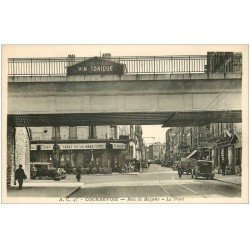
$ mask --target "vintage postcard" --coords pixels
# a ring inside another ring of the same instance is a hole
[[[248,203],[248,45],[2,45],[2,203],[146,203]]]

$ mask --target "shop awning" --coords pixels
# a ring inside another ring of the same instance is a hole
[[[198,151],[196,150],[195,150],[191,152],[186,158],[190,158]]]
[[[125,145],[126,144],[120,143],[111,143],[113,149],[125,149],[126,148]]]

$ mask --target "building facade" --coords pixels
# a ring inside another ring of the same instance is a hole
[[[213,123],[206,126],[198,127],[178,127],[170,128],[166,133],[166,159],[170,161],[179,161],[185,157],[190,157],[198,159],[208,159],[213,161],[215,166],[220,170],[221,161],[225,161],[228,168],[232,174],[241,173],[242,149],[242,123]]]
[[[149,153],[149,159],[154,161],[157,160],[163,161],[165,157],[165,145],[163,143],[157,142],[156,143],[149,145],[148,149]]]
[[[140,126],[127,126],[100,126],[54,127],[34,127],[30,128],[31,134],[31,149],[30,154],[31,162],[52,162],[58,166],[65,168],[68,173],[72,172],[75,167],[87,168],[91,165],[96,167],[97,169],[102,168],[108,169],[113,172],[119,171],[119,165],[130,162],[136,159],[140,160],[142,153],[142,131]]]

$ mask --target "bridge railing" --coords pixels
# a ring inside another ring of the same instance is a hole
[[[190,56],[167,56],[157,57],[159,56],[151,57],[113,57],[108,60],[124,64],[126,70],[125,74],[161,74],[204,73],[215,70],[213,62],[214,58],[211,60],[205,55],[197,56],[194,55]],[[63,76],[67,74],[67,67],[81,62],[90,59],[90,57],[64,57],[59,58],[8,58],[8,76]],[[216,71],[225,73],[229,72],[240,73],[242,69],[241,64],[242,56],[234,56],[230,57],[219,59],[220,64],[216,63]]]

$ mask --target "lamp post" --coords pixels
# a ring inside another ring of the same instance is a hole
[[[57,169],[59,167],[59,163],[60,149],[59,145],[57,143],[57,128],[55,125],[54,129],[55,127],[55,138],[54,136],[55,140],[54,138],[53,153],[54,165]]]

